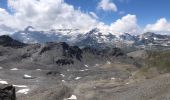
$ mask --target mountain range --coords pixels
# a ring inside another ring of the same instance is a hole
[[[154,34],[156,33],[151,32],[147,32],[143,34],[138,35],[134,35],[127,33],[122,34],[118,35],[117,34],[115,35],[114,33],[106,32],[103,33],[100,29],[96,28],[93,29],[87,32],[82,32],[78,29],[55,29],[43,31],[34,29],[32,26],[28,26],[28,27],[21,31],[18,31],[12,34],[11,37],[24,43],[36,43],[55,42],[65,42],[72,45],[76,45],[80,47],[84,47],[88,46],[97,48],[106,47],[117,47],[122,48],[127,47],[146,48],[151,46],[155,47],[169,47],[170,45],[170,36],[168,35]]]

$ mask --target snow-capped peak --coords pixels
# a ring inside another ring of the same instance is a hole
[[[116,46],[117,47],[127,46],[132,45],[130,46],[139,45],[145,45],[151,43],[157,43],[161,44],[160,41],[164,41],[161,43],[163,43],[170,40],[170,36],[166,35],[162,35],[149,32],[139,35],[135,35],[127,33],[119,34],[115,35],[114,33],[103,30],[98,28],[94,28],[88,31],[89,32],[84,32],[78,29],[57,29],[43,30],[38,30],[32,27],[33,26],[28,26],[25,30],[16,32],[12,35],[13,38],[22,42],[27,43],[35,43],[54,42],[67,42],[67,43],[83,47],[86,46],[91,46],[100,47],[101,45],[104,46],[108,46],[108,45],[112,47]]]
[[[34,31],[34,27],[30,26],[26,27],[24,31]]]

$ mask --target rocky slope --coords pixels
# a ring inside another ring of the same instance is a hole
[[[127,58],[127,57],[120,49],[116,48],[105,48],[101,50],[98,50],[94,48],[87,47],[80,49],[79,47],[75,46],[70,46],[64,42],[54,43],[56,42],[49,42],[42,44],[25,44],[18,41],[14,40],[8,36],[1,36],[0,38],[1,48],[0,52],[1,56],[0,64],[2,65],[9,66],[13,63],[18,63],[18,65],[16,66],[20,67],[24,66],[26,68],[30,68],[29,65],[32,64],[36,66],[36,65],[41,64],[45,66],[46,65],[52,66],[50,67],[53,68],[57,68],[58,66],[62,66],[66,65],[71,66],[75,66],[72,68],[79,68],[84,67],[85,63],[86,64],[90,66],[95,66],[95,65],[98,61],[100,65],[101,62],[101,64],[106,62],[109,61],[111,62],[120,57],[121,58]],[[27,63],[31,63],[29,64],[27,66]]]
[[[145,51],[137,51],[127,54],[121,51],[121,49],[115,48],[107,48],[99,49],[88,47],[80,48],[77,46],[71,46],[64,42],[51,42],[40,44],[25,44],[18,41],[14,40],[8,36],[0,36],[1,41],[7,41],[5,42],[1,42],[0,47],[0,84],[12,84],[16,89],[16,94],[17,100],[105,100],[158,100],[169,100],[169,93],[170,86],[169,82],[170,76],[169,74],[159,75],[157,77],[150,79],[139,80],[134,77],[135,73],[139,71],[142,64],[141,63],[145,57],[142,55],[146,55]],[[7,43],[9,45],[3,45]]]
[[[97,80],[95,81],[110,79],[113,77],[123,79],[127,79],[131,75],[131,71],[138,69],[135,65],[136,62],[131,58],[127,56],[120,49],[116,48],[107,48],[98,50],[90,47],[80,48],[76,46],[71,46],[63,42],[55,43],[57,42],[50,42],[42,44],[25,44],[18,41],[14,40],[8,36],[0,36],[1,41],[7,41],[2,43],[0,46],[0,84],[4,84],[12,83],[16,88],[17,98],[24,100],[43,100],[43,98],[48,98],[48,100],[61,100],[69,98],[74,92],[74,84],[84,83]],[[43,95],[42,98],[39,98],[39,95]],[[8,46],[3,44],[8,43]],[[59,86],[57,85],[62,85],[63,87]]]

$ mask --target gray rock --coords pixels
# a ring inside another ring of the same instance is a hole
[[[15,88],[11,85],[0,85],[0,100],[16,100]]]

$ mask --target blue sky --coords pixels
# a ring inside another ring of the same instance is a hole
[[[11,29],[18,30],[30,25],[40,29],[59,28],[79,28],[84,30],[88,30],[94,28],[94,27],[101,28],[105,30],[117,33],[122,32],[127,32],[136,33],[148,31],[159,32],[170,33],[170,0],[0,0],[0,20],[2,20],[0,23],[0,31],[4,31],[9,27],[11,31]]]
[[[0,8],[4,8],[5,9],[9,12],[11,12],[10,9],[9,7],[8,9],[8,6],[7,1],[9,0],[0,0]]]
[[[79,8],[80,7],[82,11],[86,12],[91,11],[96,12],[96,14],[101,18],[99,19],[103,21],[108,24],[109,24],[127,14],[135,14],[138,18],[138,23],[142,26],[143,26],[149,23],[153,23],[158,19],[164,17],[169,20],[170,20],[170,0],[110,0],[115,3],[118,9],[118,11],[117,12],[113,12],[111,11],[107,12],[95,9],[99,1],[100,3],[100,0],[64,0],[68,3],[75,6],[77,8]],[[119,14],[120,12],[124,12],[124,14]]]

